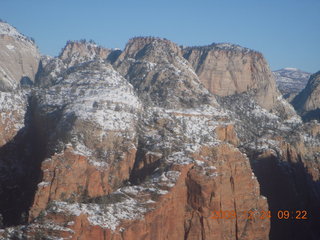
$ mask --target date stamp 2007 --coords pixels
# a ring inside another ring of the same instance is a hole
[[[212,214],[211,219],[237,219],[235,218],[242,219],[263,219],[274,218],[274,217],[280,220],[307,220],[308,218],[308,214],[306,210],[297,210],[293,211],[287,210],[279,210],[272,214],[271,211],[260,211],[254,210],[235,212],[237,211],[223,211],[219,210],[221,211],[212,211]]]

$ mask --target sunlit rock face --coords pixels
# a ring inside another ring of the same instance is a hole
[[[285,117],[289,117],[295,114],[293,109],[283,100],[276,86],[275,80],[267,62],[261,53],[237,45],[222,43],[199,47],[189,47],[183,48],[183,55],[192,65],[200,80],[209,91],[221,97],[230,96],[235,94],[250,93],[251,95],[260,106],[268,110],[271,110]]]

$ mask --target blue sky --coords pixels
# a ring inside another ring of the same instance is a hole
[[[274,70],[284,67],[296,67],[309,72],[320,71],[320,0],[207,0],[170,0],[93,0],[89,1],[79,0],[1,0],[0,9],[0,17],[14,26],[24,34],[34,38],[42,53],[56,56],[65,44],[67,40],[92,39],[100,45],[111,48],[123,48],[130,37],[138,36],[155,36],[164,37],[180,45],[190,46],[197,45],[205,45],[215,42],[226,42],[235,43],[262,52]]]

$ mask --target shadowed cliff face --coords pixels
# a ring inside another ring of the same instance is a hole
[[[319,177],[316,181],[312,177],[306,164],[300,159],[286,159],[290,162],[282,162],[274,155],[266,153],[258,156],[252,156],[251,159],[255,159],[252,164],[254,171],[258,178],[261,187],[261,191],[268,199],[269,206],[272,211],[273,219],[271,219],[271,226],[270,239],[318,239],[320,235],[318,219],[320,215],[319,206],[319,189],[320,191]],[[289,211],[290,215],[289,219],[279,219],[278,215],[278,211]],[[303,216],[307,219],[295,219]]]
[[[320,118],[319,111],[320,113],[319,90],[320,76],[320,72],[319,72],[312,75],[311,76],[306,86],[292,101],[292,103],[295,108],[302,116],[304,120],[308,121],[314,119],[319,120]]]
[[[28,217],[28,212],[32,204],[37,187],[37,184],[41,178],[42,173],[40,169],[41,163],[45,156],[46,143],[46,139],[39,135],[38,128],[35,124],[32,99],[30,98],[26,109],[23,108],[27,105],[20,105],[21,109],[21,113],[25,111],[24,119],[25,117],[24,126],[16,132],[16,135],[0,147],[0,183],[0,213],[3,217],[3,226],[9,226],[21,224],[26,224]],[[16,111],[11,116],[13,122],[6,124],[12,124],[20,118]]]
[[[316,154],[319,150],[319,125],[315,123],[307,125],[293,112],[286,112],[287,103],[272,92],[272,82],[267,79],[268,67],[260,54],[247,50],[234,53],[227,46],[209,50],[197,60],[189,62],[183,58],[182,50],[175,44],[165,39],[153,38],[133,38],[127,45],[124,51],[109,57],[108,53],[96,47],[77,43],[69,43],[59,58],[43,59],[43,68],[37,78],[38,88],[22,93],[30,99],[29,108],[10,109],[11,103],[4,108],[8,114],[0,115],[0,127],[10,124],[16,128],[5,128],[1,137],[0,158],[4,173],[0,177],[3,189],[0,204],[1,213],[11,208],[15,210],[4,216],[6,225],[25,224],[0,231],[0,239],[42,239],[47,238],[125,240],[142,239],[169,240],[220,239],[263,240],[272,239],[290,239],[296,229],[310,237],[318,236],[317,223],[312,220],[301,226],[297,221],[286,224],[261,216],[261,212],[275,211],[285,205],[292,208],[303,207],[311,211],[317,207],[318,182],[319,178]],[[206,54],[217,57],[216,61],[230,69],[230,89],[221,96],[214,96],[201,77],[207,68],[216,73]],[[260,100],[267,96],[258,94],[262,85],[267,95],[278,98],[272,103],[272,113],[262,107]],[[246,89],[240,89],[241,78],[251,75]],[[11,112],[15,116],[11,122],[6,122]],[[25,120],[24,125],[14,124]],[[196,54],[192,48],[189,56]],[[250,217],[249,211],[256,213]]]

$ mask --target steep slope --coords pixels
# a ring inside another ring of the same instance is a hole
[[[35,76],[37,72],[40,59],[40,55],[36,46],[33,41],[18,32],[15,28],[11,26],[7,23],[0,21],[0,90],[5,91],[16,89],[20,84],[31,84],[34,82]]]
[[[294,96],[300,92],[306,85],[308,81],[311,74],[300,70],[296,68],[284,68],[274,71],[273,72],[273,73],[275,77],[278,88],[283,95],[286,99],[292,100]]]
[[[320,110],[319,112],[320,104],[319,94],[320,88],[320,72],[319,72],[312,75],[311,76],[306,86],[292,101],[292,103],[296,110],[302,115],[303,119],[307,120],[314,119],[320,119]]]
[[[280,99],[280,94],[277,89],[273,75],[266,61],[261,53],[236,45],[228,44],[212,44],[208,46],[198,47],[188,47],[183,49],[183,55],[191,64],[195,70],[201,82],[213,93],[219,96],[228,96],[245,92],[250,93],[259,105],[266,109],[276,112],[284,117],[290,117],[295,114],[289,106]]]

